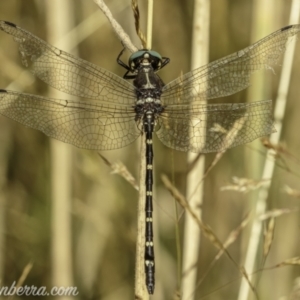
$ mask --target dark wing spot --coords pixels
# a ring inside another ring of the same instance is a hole
[[[283,31],[287,30],[293,27],[293,25],[289,25],[284,27],[280,30]]]
[[[4,21],[4,23],[8,25],[13,27],[17,27],[15,24],[7,21]]]

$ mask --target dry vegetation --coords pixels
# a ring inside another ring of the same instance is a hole
[[[300,105],[299,96],[300,58],[298,41],[283,128],[281,145],[275,145],[259,141],[229,150],[216,161],[214,154],[206,155],[206,169],[210,171],[205,175],[204,186],[203,221],[198,220],[204,236],[199,252],[198,269],[198,280],[195,299],[237,299],[241,279],[249,276],[243,267],[249,239],[250,225],[255,218],[259,218],[264,227],[256,260],[256,270],[251,285],[250,299],[255,299],[256,295],[261,299],[299,299],[299,248],[300,154],[299,117]],[[137,142],[123,149],[100,152],[107,160],[103,161],[96,152],[78,149],[71,146],[71,205],[69,213],[71,217],[69,266],[59,266],[71,270],[70,284],[78,287],[80,294],[78,299],[133,299],[134,285],[137,194],[134,178],[138,178],[139,141]],[[60,282],[53,276],[53,225],[54,219],[51,199],[52,165],[49,139],[41,133],[0,116],[0,273],[1,285],[9,286],[21,278],[21,284],[52,287],[53,282]],[[184,214],[190,212],[184,198],[189,167],[186,162],[186,154],[177,152],[165,147],[155,138],[154,142],[155,193],[154,215],[157,287],[153,299],[173,299],[179,284],[176,274],[178,266],[176,245],[183,237],[175,234],[177,224],[181,234]],[[166,1],[156,1],[154,11],[153,49],[170,58],[172,63],[159,74],[166,83],[189,70],[191,42],[192,1]],[[254,18],[253,0],[211,0],[210,61],[244,48],[252,43],[250,36]],[[78,44],[77,55],[122,76],[124,70],[115,63],[122,46],[110,26],[93,1],[72,0],[75,27],[90,18],[89,35]],[[21,65],[17,44],[8,36],[0,31],[0,89],[14,82],[9,88],[46,96],[52,89],[34,78]],[[45,19],[50,18],[45,3],[52,0],[37,1],[31,0],[0,0],[0,19],[11,21],[47,41],[50,29],[46,27]],[[259,191],[267,181],[260,178],[267,148],[274,148],[276,166],[267,201],[266,214],[255,216],[254,207]],[[135,36],[133,19],[129,1],[107,1],[114,16],[138,47],[140,43]],[[281,67],[275,67],[275,73],[262,71],[266,78],[264,91],[257,100],[275,99]],[[274,11],[274,20],[269,33],[287,25],[290,1],[280,0]],[[221,100],[228,102],[246,102],[248,91],[243,91],[235,95]],[[145,17],[143,3],[140,3],[141,18]],[[174,210],[177,204],[179,213],[178,221]],[[58,229],[69,225],[58,223]],[[121,173],[129,182],[114,173]]]

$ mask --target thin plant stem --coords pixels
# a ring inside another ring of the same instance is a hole
[[[71,177],[72,172],[71,168],[72,150],[72,146],[55,140],[50,140],[51,162],[51,176],[52,218],[51,223],[52,235],[52,282],[53,286],[73,286],[72,255],[71,210]],[[51,44],[56,40],[71,27],[74,25],[74,18],[73,8],[71,0],[62,2],[58,0],[46,1],[48,15],[47,19],[48,33],[48,39]],[[60,92],[52,90],[51,97],[57,97]],[[65,48],[66,44],[58,46]],[[62,297],[62,299],[67,299],[67,297]]]
[[[5,192],[5,188],[7,184],[7,181],[5,175],[7,173],[9,160],[8,158],[11,151],[11,137],[9,128],[6,125],[6,120],[2,119],[4,120],[0,120],[0,128],[6,128],[6,130],[0,130],[0,145],[1,143],[0,152],[0,248],[0,278],[4,278],[5,272],[5,254],[7,250],[6,243],[6,232],[8,231],[6,218],[8,198]]]
[[[135,294],[137,298],[143,300],[150,299],[146,288],[145,281],[144,259],[145,243],[145,199],[146,195],[145,186],[145,181],[146,167],[145,158],[146,144],[144,140],[145,136],[143,134],[141,139],[140,154],[140,167],[139,190],[138,208],[137,223],[137,229],[136,252],[135,289]]]
[[[152,45],[152,37],[153,19],[153,0],[148,0],[148,10],[147,27],[147,49],[151,49]]]
[[[111,12],[106,5],[103,0],[94,0],[94,1],[99,7],[105,15],[106,16],[115,32],[122,42],[123,44],[128,50],[132,52],[136,52],[137,50],[138,49],[134,46],[129,37],[125,32],[118,22],[114,19],[112,14]]]
[[[182,279],[182,299],[194,299],[194,295],[197,278],[197,268],[195,266],[198,260],[200,244],[200,229],[190,215],[186,213],[185,220],[183,250],[183,264],[182,271],[184,275]],[[194,69],[208,63],[208,43],[209,21],[209,14],[210,0],[196,0],[194,3],[193,31],[192,50],[192,62],[191,69]],[[205,159],[202,155],[198,160],[196,165],[188,175],[187,182],[187,198],[192,209],[197,215],[200,220],[201,218],[201,205],[203,201],[203,182],[198,185],[198,179],[203,177],[205,170]],[[196,154],[192,153],[188,153],[188,162],[194,161]],[[203,132],[203,137],[205,133]]]

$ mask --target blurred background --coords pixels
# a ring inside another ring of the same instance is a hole
[[[46,286],[48,290],[53,286],[78,286],[78,299],[132,299],[134,295],[136,220],[138,192],[130,184],[117,174],[112,174],[111,168],[101,159],[96,151],[83,150],[58,142],[54,142],[38,131],[31,129],[0,115],[0,272],[1,286],[9,286],[25,274],[22,285]],[[55,46],[65,50],[121,76],[125,71],[115,62],[122,46],[107,20],[93,1],[81,0],[59,0],[59,5],[53,8],[53,0],[1,0],[0,5],[0,19],[14,23]],[[286,187],[300,191],[300,136],[298,131],[300,106],[299,95],[300,59],[298,42],[293,68],[282,135],[282,144],[285,150],[278,158],[267,203],[268,209],[291,210],[277,218],[271,249],[265,261],[261,244],[256,263],[256,269],[273,266],[285,260],[300,255],[299,212],[293,210],[299,207],[300,192],[286,193]],[[248,212],[252,213],[258,190],[247,193],[220,189],[232,184],[232,176],[260,181],[266,151],[259,139],[252,143],[228,150],[206,178],[204,184],[203,218],[222,242],[240,224]],[[154,138],[154,171],[155,181],[154,214],[157,288],[152,299],[173,299],[179,284],[175,274],[179,264],[176,252],[175,225],[182,232],[184,214],[177,223],[175,213],[175,201],[162,183],[161,175],[165,174],[172,179],[177,189],[184,194],[188,169],[186,153],[177,152],[162,145],[158,139]],[[263,10],[258,11],[256,0],[210,0],[210,29],[209,62],[246,47],[270,33],[288,24],[291,0],[281,0]],[[192,33],[193,1],[171,0],[154,2],[153,49],[172,60],[159,74],[166,83],[189,71]],[[241,278],[239,271],[227,256],[222,256],[213,267],[206,272],[217,251],[210,241],[202,239],[197,268],[199,277],[204,279],[195,292],[195,299],[237,299]],[[10,36],[0,31],[0,87],[44,96],[55,95],[53,89],[34,77],[22,66],[17,45]],[[260,272],[257,276],[256,287],[261,299],[293,299],[296,279],[300,276],[299,266],[288,266]],[[220,100],[228,102],[240,102],[276,99],[281,68],[277,65],[272,72],[262,71],[256,74],[252,86],[246,90]],[[122,162],[138,181],[140,139],[133,144],[123,149],[100,152],[112,163]],[[129,35],[136,46],[141,47],[136,35],[130,1],[106,0],[107,4],[115,18]],[[228,250],[237,265],[243,265],[249,239],[250,226],[246,226]],[[142,29],[146,23],[146,1],[140,1]],[[65,21],[60,38],[53,33],[55,27]],[[206,159],[207,168],[212,162],[216,154],[207,154]],[[61,12],[66,6],[70,19],[62,17]],[[66,153],[65,157],[55,163],[57,153]],[[67,38],[65,34],[74,29],[72,37]],[[127,61],[130,54],[127,50],[123,60]],[[68,99],[65,94],[54,97]],[[69,39],[73,45],[63,44]]]

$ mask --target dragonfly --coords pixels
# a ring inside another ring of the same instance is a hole
[[[57,99],[0,89],[0,113],[27,126],[41,131],[51,137],[78,147],[93,150],[110,150],[124,147],[132,143],[141,135],[145,135],[146,150],[145,157],[146,164],[145,237],[144,267],[145,271],[145,283],[149,294],[153,294],[155,286],[155,269],[152,220],[153,156],[152,136],[154,132],[163,144],[172,149],[199,153],[220,152],[232,147],[247,143],[257,138],[271,134],[275,130],[273,125],[271,100],[246,103],[208,103],[207,100],[228,96],[244,89],[250,85],[250,77],[254,72],[264,69],[271,70],[285,50],[288,40],[300,31],[300,25],[292,25],[282,28],[244,49],[191,71],[165,85],[157,73],[170,62],[169,58],[161,56],[158,52],[148,49],[142,49],[132,54],[127,64],[121,60],[124,48],[119,55],[116,61],[127,70],[122,78],[98,66],[58,49],[25,30],[10,22],[0,20],[0,29],[11,36],[18,43],[23,65],[30,68],[32,73],[51,86],[63,92],[80,97],[76,100]]]

